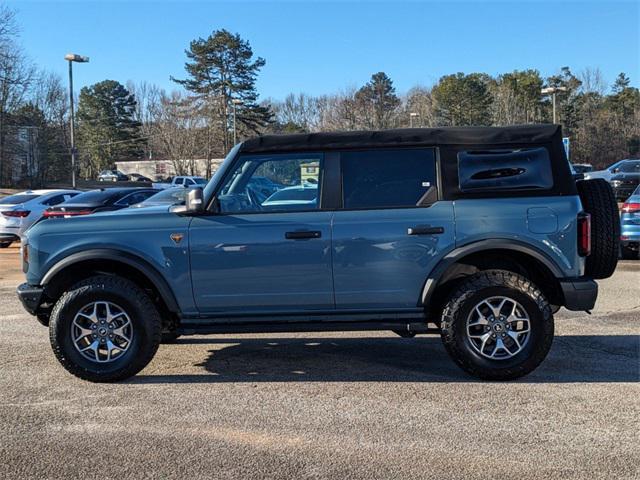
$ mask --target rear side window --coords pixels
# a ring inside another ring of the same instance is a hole
[[[459,188],[464,192],[474,192],[495,191],[516,189],[521,190],[549,189],[553,188],[553,176],[549,154],[546,148],[534,148],[460,151],[458,154]]]
[[[343,195],[344,209],[386,208],[401,207],[414,207],[419,205],[431,187],[436,187],[436,177],[435,154],[434,149],[404,149],[400,150],[376,150],[349,152],[341,152],[341,159]]]
[[[5,197],[0,200],[0,205],[11,205],[24,203],[34,199],[40,195],[21,194],[17,194],[19,195],[14,195]]]

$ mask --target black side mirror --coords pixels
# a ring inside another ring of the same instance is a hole
[[[204,212],[205,208],[204,201],[203,192],[202,188],[191,188],[188,192],[186,198],[185,207],[186,205],[186,212],[192,214],[198,214]]]

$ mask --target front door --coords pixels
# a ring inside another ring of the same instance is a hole
[[[243,156],[234,170],[225,180],[217,195],[219,213],[193,218],[190,229],[190,249],[193,289],[196,305],[202,314],[217,315],[239,311],[255,313],[273,313],[305,310],[314,311],[334,309],[331,256],[331,212],[319,211],[323,158],[321,154],[275,155]]]
[[[340,153],[343,195],[342,208],[335,212],[333,223],[334,278],[336,310],[378,310],[382,309],[399,310],[419,308],[421,293],[427,277],[443,253],[454,247],[454,215],[452,202],[438,199],[435,150],[430,148],[413,149],[357,151]]]

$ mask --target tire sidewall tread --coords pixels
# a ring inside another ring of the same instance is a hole
[[[50,340],[54,354],[63,367],[72,374],[82,379],[94,382],[111,382],[126,379],[136,374],[149,363],[157,351],[161,337],[161,317],[148,295],[135,283],[121,277],[109,275],[91,277],[76,284],[63,294],[56,303],[51,313],[49,326]],[[131,345],[122,358],[109,363],[100,363],[92,362],[84,357],[75,348],[70,337],[70,330],[73,319],[83,304],[87,304],[99,300],[111,301],[124,308],[133,324],[134,336]]]
[[[441,325],[441,337],[446,350],[455,362],[466,372],[483,380],[512,380],[524,376],[537,368],[547,355],[552,345],[554,333],[554,320],[550,305],[540,290],[530,281],[524,277],[513,272],[501,270],[490,270],[477,273],[461,284],[450,296],[442,312]],[[520,303],[526,309],[530,319],[530,338],[524,349],[511,359],[503,360],[491,360],[481,356],[473,349],[466,336],[466,325],[468,313],[482,298],[487,298],[498,295],[509,296]]]

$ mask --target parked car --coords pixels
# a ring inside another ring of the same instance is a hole
[[[131,181],[148,183],[152,183],[151,179],[147,177],[137,173],[129,173],[128,175]]]
[[[78,195],[70,200],[47,209],[43,214],[43,218],[68,218],[74,216],[81,216],[99,212],[103,212],[119,210],[141,202],[160,191],[156,189],[133,187],[127,188],[113,188],[92,190]]]
[[[639,185],[622,206],[621,211],[621,253],[623,258],[628,259],[638,259],[640,255],[640,187]]]
[[[587,173],[593,171],[593,166],[590,164],[585,164],[572,164],[573,170],[574,168],[575,173]]]
[[[177,176],[172,178],[171,182],[162,182],[152,183],[153,187],[159,189],[163,189],[175,187],[188,187],[196,185],[200,185],[204,186],[207,182],[203,177],[195,176]]]
[[[76,190],[54,189],[42,189],[40,190],[30,190],[26,191],[0,199],[0,248],[5,248],[15,241],[19,241],[29,227],[40,218],[46,209],[70,199],[82,192]]]
[[[125,174],[118,170],[104,170],[99,173],[98,177],[98,181],[103,182],[107,182],[128,181],[130,177]]]
[[[186,196],[190,188],[194,188],[193,186],[188,188],[169,188],[158,192],[139,203],[131,205],[131,208],[142,208],[154,206],[167,205],[169,206],[174,205],[184,205]]]
[[[49,327],[52,347],[60,363],[71,373],[89,381],[116,381],[137,374],[153,357],[160,343],[187,334],[354,330],[390,330],[407,337],[420,333],[439,334],[450,357],[469,374],[489,380],[512,380],[533,371],[546,357],[553,341],[554,313],[562,307],[577,311],[592,310],[597,299],[597,279],[611,277],[618,261],[620,230],[618,211],[610,185],[601,179],[575,182],[565,157],[559,125],[529,125],[513,127],[469,127],[280,135],[250,139],[232,148],[221,169],[204,188],[190,188],[184,206],[152,207],[142,214],[134,209],[36,224],[29,232],[22,252],[26,282],[17,289],[25,309]],[[247,186],[256,174],[283,184],[300,175],[312,163],[320,181],[317,202],[305,198],[282,205],[265,205]]]
[[[624,202],[634,191],[640,183],[640,160],[626,160],[614,169],[613,173],[610,179],[610,183],[613,189],[616,199],[620,202]]]
[[[286,208],[290,206],[295,209],[299,209],[301,204],[305,202],[311,207],[317,203],[318,198],[318,185],[306,184],[304,185],[286,187],[277,191],[267,198],[262,204],[262,206],[265,210],[274,209]]]

